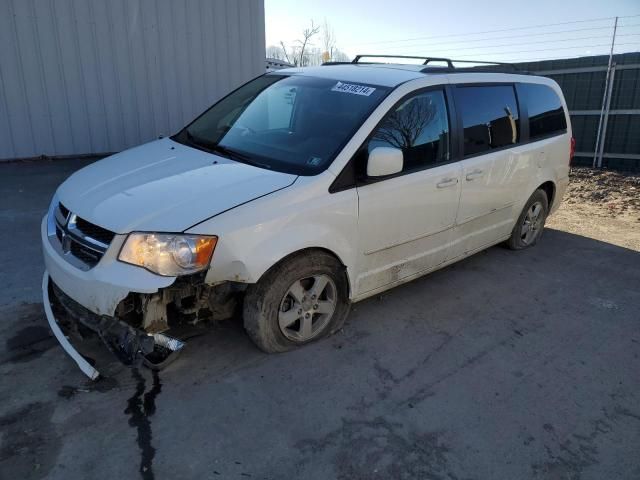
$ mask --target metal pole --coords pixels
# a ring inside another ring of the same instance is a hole
[[[610,106],[615,75],[616,68],[616,64],[614,62],[611,68],[610,80],[608,87],[607,98],[603,121],[602,124],[602,130],[598,154],[598,160],[597,164],[598,168],[602,168],[603,154],[606,140],[606,136]]]
[[[600,118],[599,121],[592,165],[593,169],[598,166],[598,153],[600,149],[601,142],[602,144],[601,135],[609,87],[610,75],[612,64],[614,47],[618,21],[618,17],[615,17],[611,46],[605,82]]]

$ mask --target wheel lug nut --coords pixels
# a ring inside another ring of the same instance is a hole
[[[298,314],[302,314],[302,309],[299,309],[298,312]]]
[[[313,307],[314,310],[317,310],[318,308],[318,304],[315,304]]]
[[[311,299],[314,300],[316,299],[316,295],[314,295],[316,294],[312,295]]]
[[[310,316],[309,312],[308,314],[307,312],[305,315],[305,318],[309,318]]]

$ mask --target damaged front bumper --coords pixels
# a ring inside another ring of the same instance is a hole
[[[94,380],[101,376],[109,376],[121,365],[136,365],[141,362],[152,368],[162,368],[172,361],[185,345],[182,341],[160,333],[149,333],[136,328],[117,318],[94,313],[83,307],[68,296],[54,284],[47,271],[45,272],[42,285],[44,308],[48,322],[55,336],[64,349],[88,377]]]
[[[44,272],[42,287],[44,308],[47,320],[54,335],[63,348],[76,363],[83,373],[88,376],[91,380],[97,380],[100,374],[85,357],[78,352],[71,344],[58,324],[51,307],[49,292],[49,285],[50,281],[48,272]]]
[[[56,248],[57,243],[48,237],[47,216],[41,224],[42,246],[46,269],[42,285],[43,301],[47,319],[54,334],[62,346],[86,375],[93,379],[100,375],[111,376],[124,365],[136,365],[140,362],[153,369],[159,369],[169,364],[184,347],[183,339],[201,334],[201,328],[196,326],[203,320],[223,320],[233,315],[245,285],[234,282],[211,285],[205,283],[205,271],[176,278],[157,275],[142,268],[118,261],[117,254],[126,235],[116,235],[97,265],[88,269],[81,269],[69,262]]]

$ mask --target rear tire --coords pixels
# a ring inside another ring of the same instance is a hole
[[[506,245],[513,250],[520,250],[534,246],[541,238],[548,213],[548,201],[546,193],[543,190],[539,189],[534,192],[525,205],[512,231],[511,237],[507,240]]]
[[[335,257],[323,251],[307,251],[290,257],[273,267],[255,284],[249,286],[246,292],[243,307],[244,327],[253,342],[262,350],[268,353],[284,352],[327,336],[341,328],[348,314],[350,307],[348,296],[348,282],[345,269]]]

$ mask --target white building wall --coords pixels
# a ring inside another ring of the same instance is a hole
[[[0,160],[48,155],[53,156],[114,152],[166,135],[174,133],[224,94],[265,71],[264,0],[0,0]]]

